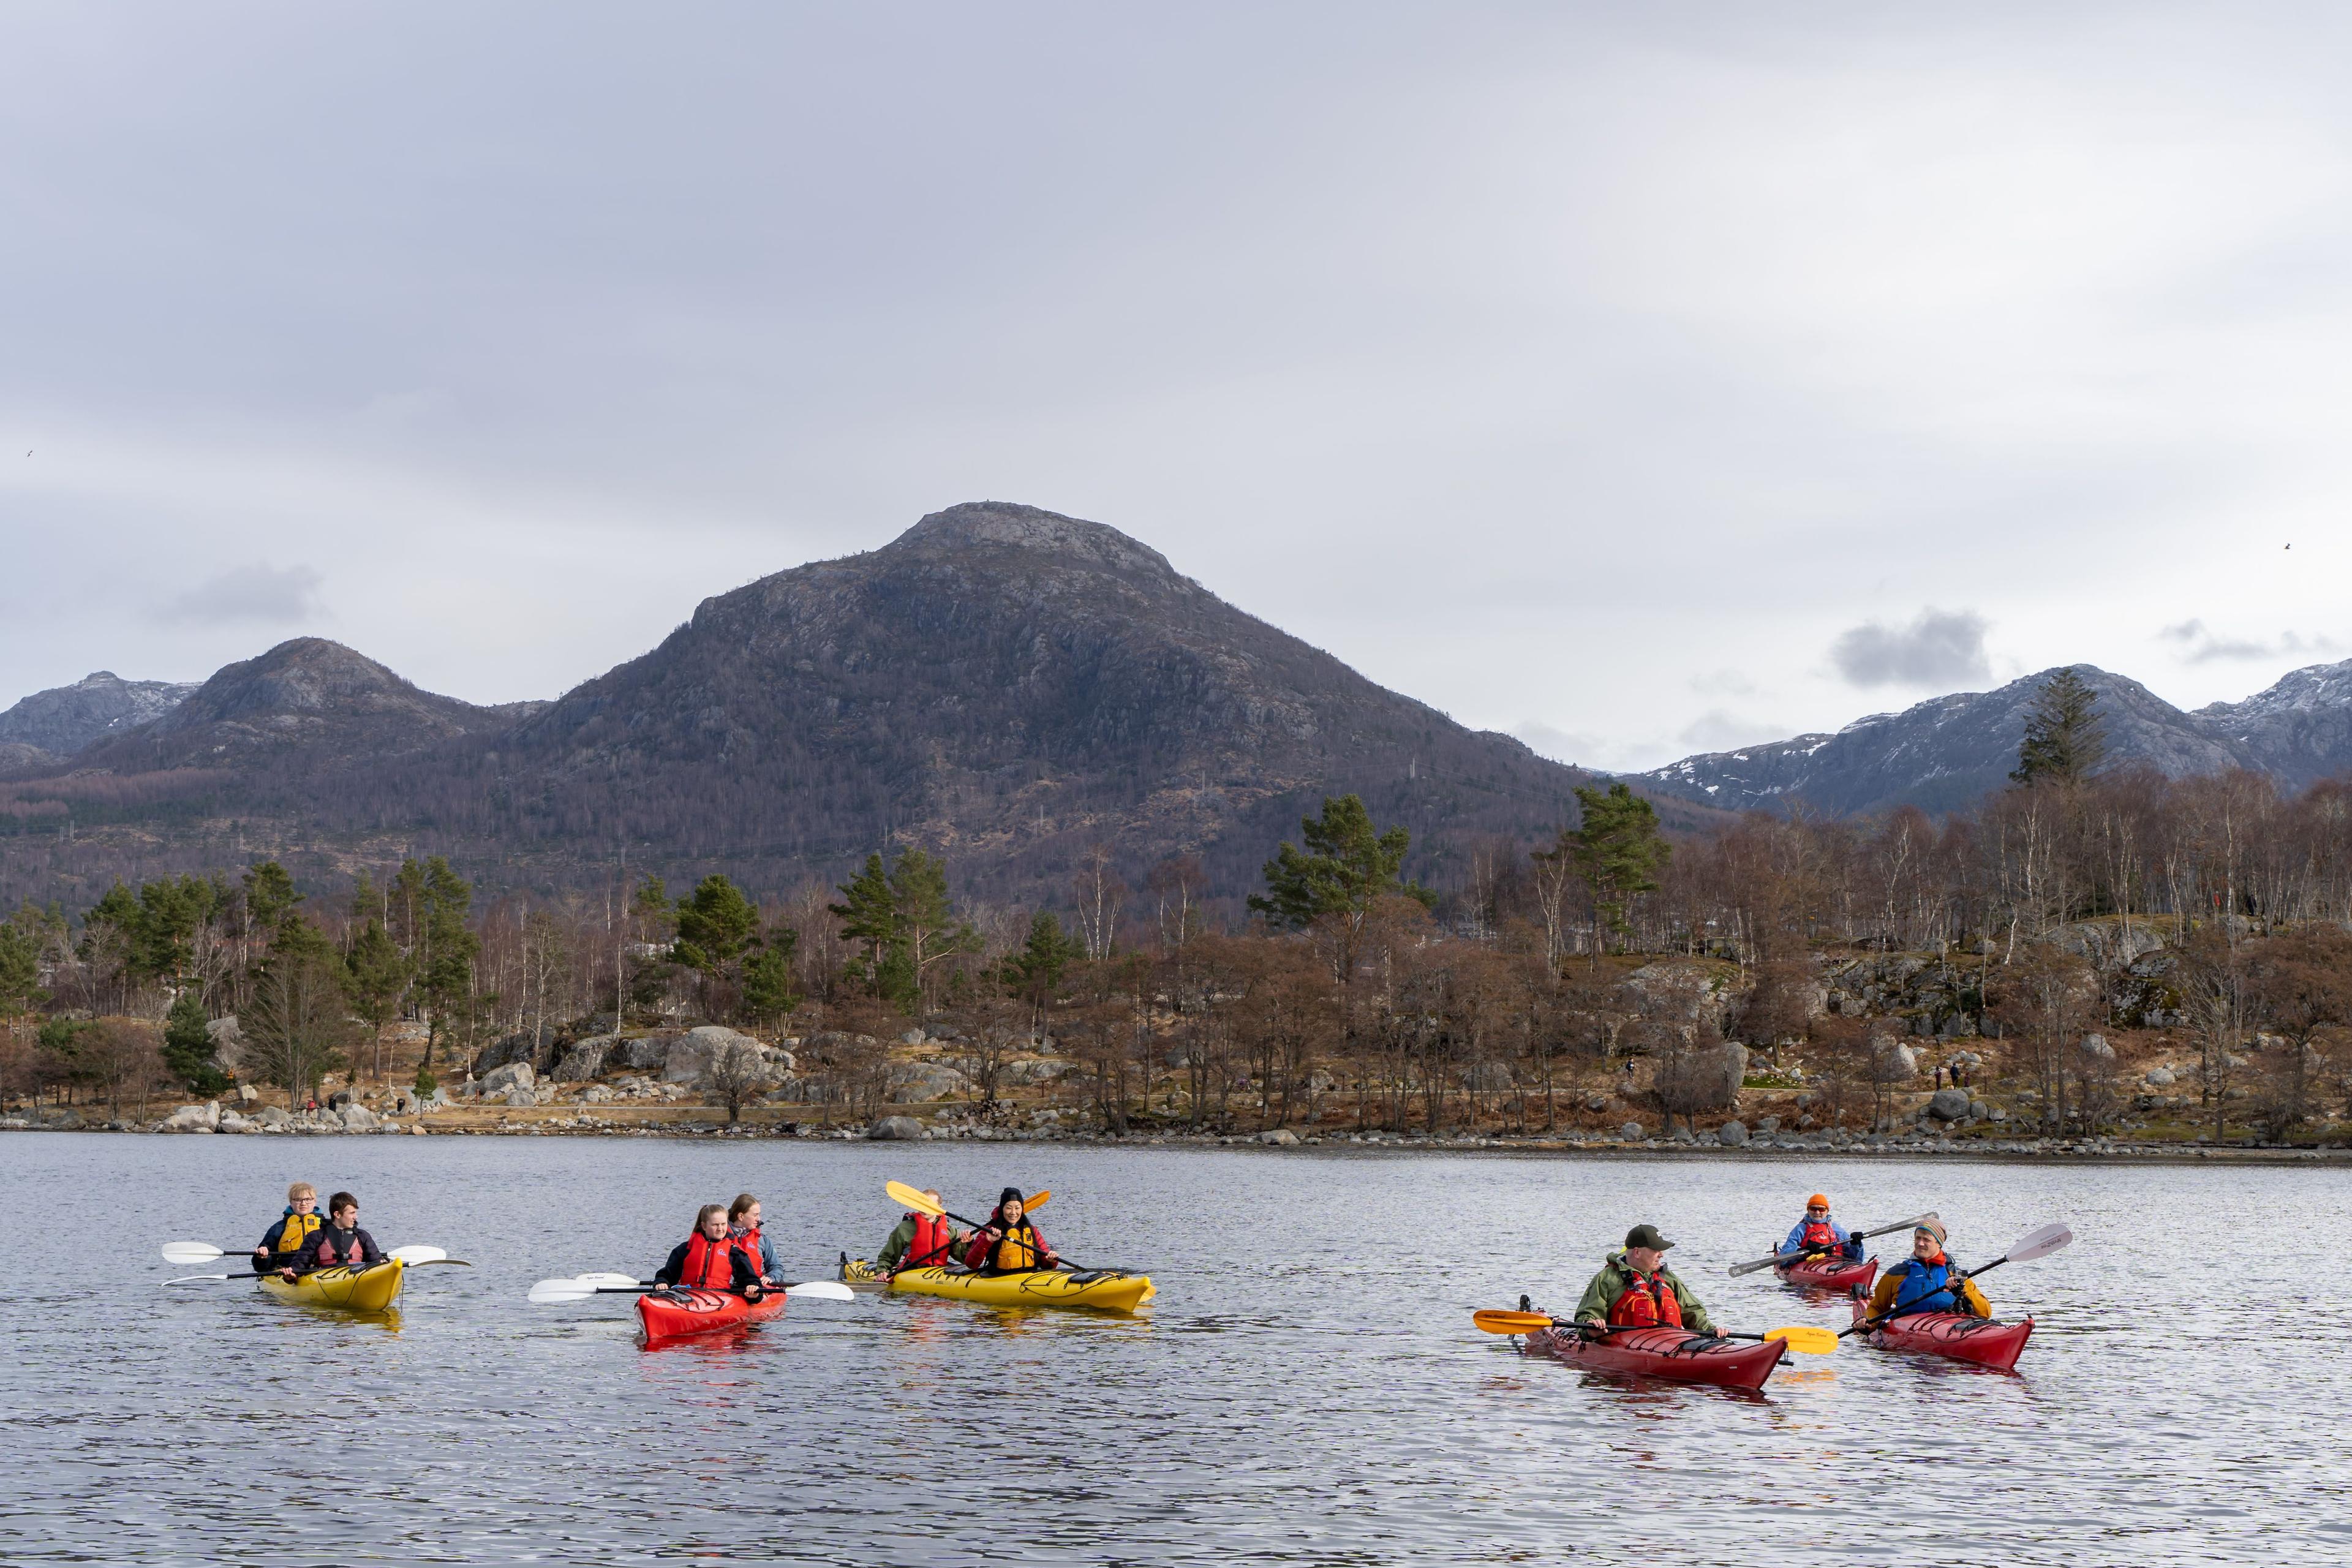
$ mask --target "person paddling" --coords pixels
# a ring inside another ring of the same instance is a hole
[[[313,1235],[296,1264],[280,1269],[281,1277],[291,1280],[296,1275],[341,1267],[361,1268],[381,1263],[385,1257],[371,1236],[358,1226],[358,1202],[350,1192],[338,1192],[328,1200],[328,1223]]]
[[[1974,1281],[1966,1279],[1945,1253],[1946,1228],[1938,1219],[1928,1218],[1914,1228],[1913,1256],[1890,1267],[1879,1279],[1869,1301],[1872,1317],[1895,1318],[1928,1312],[1957,1312],[1986,1319],[1992,1317],[1989,1303]]]
[[[999,1203],[983,1229],[973,1235],[964,1257],[966,1266],[986,1276],[1055,1268],[1059,1259],[1025,1216],[1025,1201],[1019,1187],[1004,1187]]]
[[[1710,1316],[1687,1288],[1664,1266],[1664,1254],[1675,1244],[1664,1238],[1654,1225],[1641,1223],[1628,1232],[1622,1251],[1611,1254],[1603,1267],[1588,1284],[1573,1315],[1579,1325],[1625,1327],[1677,1326],[1703,1335],[1712,1333]]]
[[[956,1249],[969,1241],[968,1234],[955,1228],[944,1214],[935,1215],[911,1210],[904,1215],[876,1258],[884,1272],[953,1265]],[[936,1205],[941,1202],[939,1191],[926,1189],[921,1195]]]
[[[316,1187],[306,1182],[295,1182],[288,1189],[288,1205],[280,1218],[269,1227],[253,1253],[255,1272],[260,1273],[285,1268],[306,1251],[311,1238],[324,1221],[317,1211]]]
[[[764,1294],[759,1263],[748,1254],[730,1233],[727,1205],[709,1204],[698,1209],[693,1235],[676,1247],[655,1277],[656,1284],[682,1290],[730,1291],[756,1301]]]
[[[762,1234],[762,1205],[754,1195],[746,1193],[738,1195],[729,1209],[730,1234],[758,1267],[763,1283],[773,1285],[782,1282],[782,1269],[772,1240]]]
[[[1801,1253],[1806,1257],[1827,1257],[1848,1260],[1859,1260],[1863,1255],[1863,1243],[1832,1217],[1828,1197],[1818,1192],[1809,1197],[1804,1215],[1792,1228],[1778,1251],[1783,1256]]]

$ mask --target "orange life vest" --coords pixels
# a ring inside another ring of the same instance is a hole
[[[1629,1268],[1630,1283],[1611,1306],[1608,1321],[1614,1326],[1684,1326],[1677,1292],[1656,1273],[1645,1276]]]
[[[1816,1222],[1809,1220],[1805,1223],[1801,1237],[1801,1247],[1806,1250],[1833,1250],[1840,1246],[1839,1238],[1832,1226],[1827,1221]]]
[[[730,1237],[713,1242],[698,1229],[689,1238],[678,1284],[680,1289],[722,1291],[731,1290],[734,1281],[733,1258],[738,1248],[738,1241]]]

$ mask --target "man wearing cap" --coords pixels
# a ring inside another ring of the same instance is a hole
[[[1915,1227],[1913,1255],[1890,1268],[1879,1278],[1870,1300],[1873,1317],[1898,1317],[1928,1312],[1959,1312],[1989,1320],[1991,1315],[1989,1302],[1973,1281],[1965,1279],[1945,1253],[1946,1228],[1939,1219],[1931,1216]]]
[[[1622,1252],[1612,1254],[1601,1270],[1589,1282],[1573,1315],[1577,1323],[1592,1325],[1681,1327],[1701,1334],[1713,1332],[1706,1310],[1664,1263],[1664,1253],[1674,1246],[1652,1225],[1642,1223],[1628,1232]]]
[[[1806,1214],[1793,1227],[1778,1250],[1782,1257],[1801,1253],[1807,1257],[1822,1256],[1858,1260],[1864,1253],[1861,1240],[1851,1237],[1845,1228],[1832,1218],[1827,1195],[1816,1192],[1807,1201]]]

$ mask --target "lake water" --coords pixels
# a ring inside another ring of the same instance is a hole
[[[619,1140],[147,1138],[20,1134],[0,1137],[0,1249],[13,1280],[0,1364],[0,1561],[606,1563],[687,1557],[799,1563],[2339,1563],[2352,1559],[2352,1316],[2341,1268],[2352,1247],[2343,1171],[1873,1161],[1779,1162]],[[2041,1322],[2016,1376],[1845,1346],[1780,1369],[1763,1395],[1613,1381],[1517,1354],[1469,1326],[1470,1310],[1535,1297],[1561,1310],[1631,1222],[1650,1218],[1680,1242],[1675,1264],[1728,1327],[1843,1322],[1843,1309],[1722,1268],[1768,1249],[1816,1185],[1852,1224],[1941,1210],[1967,1262],[2053,1218],[2076,1231],[2073,1249],[1986,1277],[1997,1310]],[[1041,1227],[1072,1258],[1149,1268],[1161,1294],[1134,1320],[887,1297],[799,1304],[767,1329],[644,1351],[625,1298],[530,1308],[532,1280],[598,1268],[651,1271],[704,1201],[758,1192],[786,1257],[825,1277],[838,1251],[871,1252],[896,1219],[883,1181],[940,1186],[968,1215],[1009,1181],[1054,1191]],[[293,1177],[360,1193],[363,1221],[383,1244],[435,1243],[477,1265],[415,1271],[396,1324],[303,1312],[238,1283],[159,1289],[166,1239],[250,1247]]]

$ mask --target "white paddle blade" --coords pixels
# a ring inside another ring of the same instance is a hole
[[[543,1279],[531,1287],[527,1299],[530,1304],[552,1304],[587,1300],[596,1294],[596,1287],[574,1279]]]
[[[176,1286],[199,1282],[224,1281],[233,1277],[226,1274],[207,1274],[177,1278],[162,1281],[164,1286]]]
[[[635,1275],[612,1271],[587,1272],[575,1277],[578,1282],[593,1287],[627,1288],[644,1283]]]
[[[2010,1261],[2027,1261],[2049,1255],[2071,1244],[2074,1238],[2070,1230],[2063,1224],[2052,1224],[2032,1232],[2011,1247],[2005,1255]]]
[[[443,1261],[449,1258],[446,1249],[436,1247],[417,1245],[400,1247],[390,1250],[386,1257],[410,1266]]]
[[[839,1301],[853,1301],[856,1294],[845,1285],[832,1281],[812,1281],[787,1286],[785,1293],[790,1299]]]
[[[183,1241],[165,1244],[161,1250],[163,1260],[178,1266],[204,1263],[222,1258],[225,1254],[222,1249],[206,1244]]]

